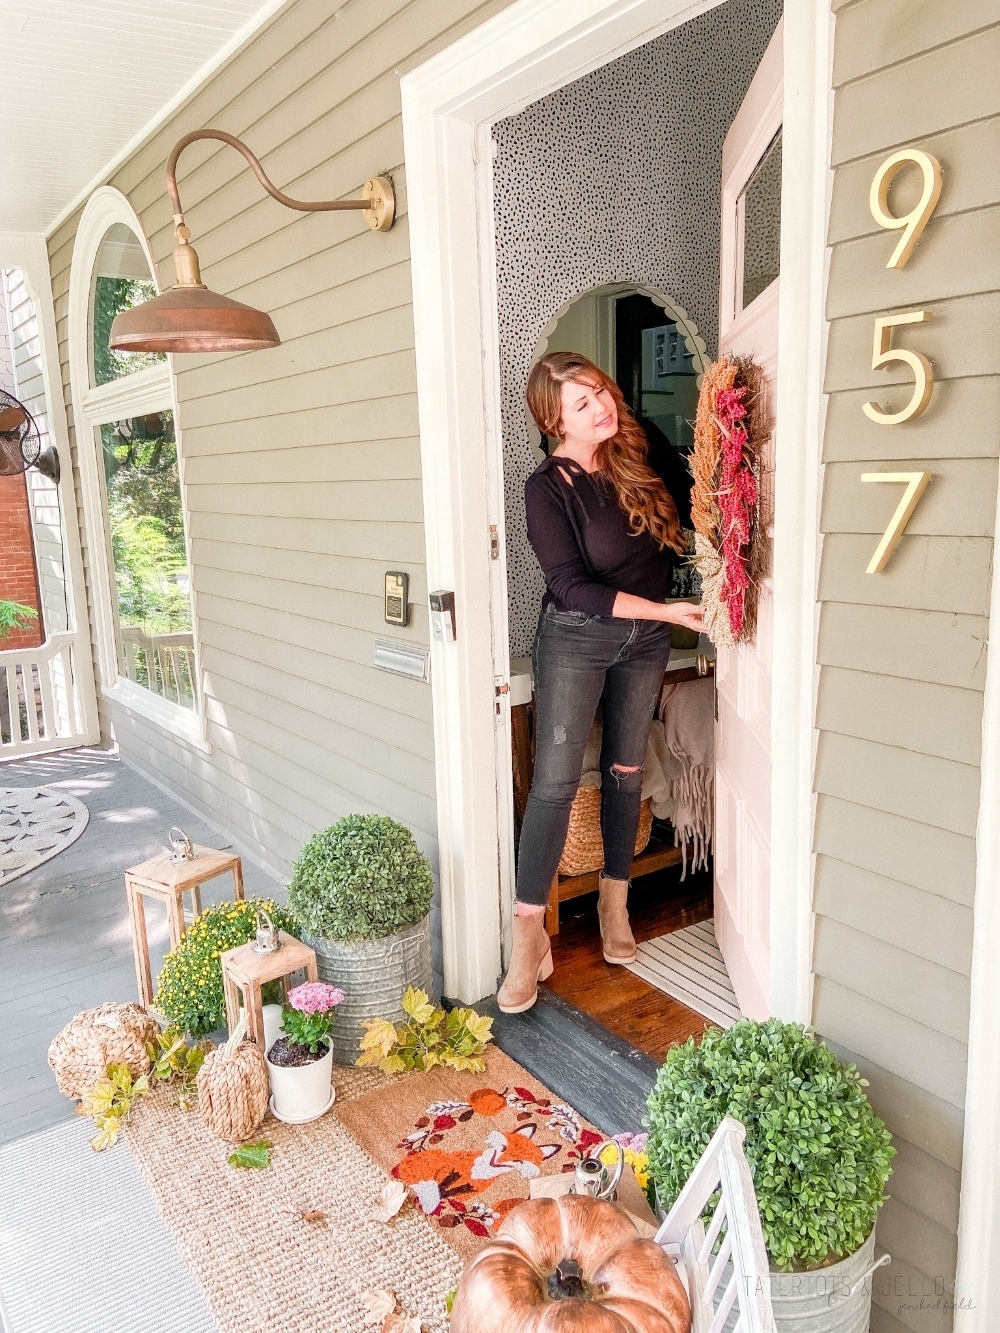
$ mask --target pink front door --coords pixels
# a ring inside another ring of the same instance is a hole
[[[769,573],[760,591],[756,641],[718,652],[717,671],[715,893],[715,930],[743,1015],[760,1020],[770,1014],[770,777],[772,580]],[[777,364],[778,264],[780,213],[782,82],[782,27],[780,22],[725,142],[723,153],[719,354],[750,355],[762,368],[767,384],[769,421],[773,424],[774,389]],[[769,451],[763,481],[763,518],[772,534],[773,456]]]

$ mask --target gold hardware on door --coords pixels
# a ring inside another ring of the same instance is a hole
[[[884,570],[933,474],[928,471],[891,473],[866,473],[861,476],[862,483],[891,483],[904,484],[906,489],[878,545],[866,570],[868,574],[879,573]]]
[[[491,560],[498,560],[500,553],[498,531],[498,526],[492,524],[489,526],[490,540],[490,556]]]

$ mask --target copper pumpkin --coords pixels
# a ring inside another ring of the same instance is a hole
[[[688,1298],[670,1258],[654,1241],[642,1239],[628,1215],[610,1203],[569,1193],[561,1197],[530,1200],[514,1208],[499,1225],[495,1238],[471,1259],[462,1276],[452,1313],[450,1333],[689,1333],[691,1321]]]

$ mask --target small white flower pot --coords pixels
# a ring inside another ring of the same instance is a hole
[[[319,1118],[331,1107],[336,1096],[332,1083],[332,1050],[328,1048],[321,1058],[306,1065],[291,1067],[275,1065],[267,1058],[267,1065],[272,1093],[270,1108],[277,1119],[288,1123],[303,1124]]]

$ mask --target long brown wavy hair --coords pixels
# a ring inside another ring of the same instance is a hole
[[[549,437],[561,437],[561,386],[570,380],[595,389],[606,388],[615,400],[618,416],[618,429],[615,435],[599,445],[595,456],[599,471],[612,486],[619,505],[628,517],[630,530],[634,536],[647,531],[662,548],[669,547],[681,556],[688,553],[674,501],[662,480],[647,463],[648,443],[644,432],[627,405],[617,383],[584,355],[572,352],[555,352],[543,356],[530,371],[527,388],[527,403],[538,429]]]

